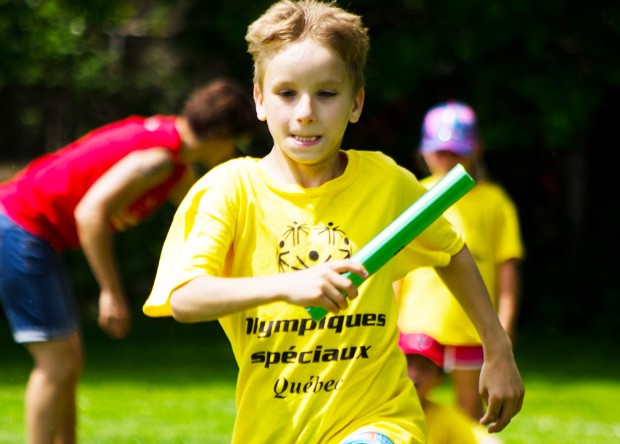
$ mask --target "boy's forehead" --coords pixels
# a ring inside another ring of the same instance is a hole
[[[349,77],[344,61],[336,51],[311,39],[290,44],[277,53],[273,54],[265,63],[264,72],[271,82],[284,82],[308,79],[332,83],[344,83],[348,81]]]
[[[282,47],[278,53],[279,55],[285,54],[289,57],[295,59],[300,59],[302,60],[317,53],[330,58],[339,58],[338,54],[329,46],[313,39],[303,39],[288,44]]]

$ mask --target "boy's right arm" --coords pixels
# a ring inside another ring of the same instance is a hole
[[[282,301],[305,307],[322,307],[333,313],[346,308],[349,300],[353,300],[357,295],[357,289],[350,279],[341,274],[347,272],[354,273],[365,279],[368,274],[362,265],[347,259],[325,263],[303,270],[279,274],[242,278],[225,278],[206,275],[196,278],[177,288],[171,293],[170,304],[173,316],[177,321],[189,323],[214,320],[227,315],[273,302]]]

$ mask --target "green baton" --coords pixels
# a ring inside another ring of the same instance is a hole
[[[462,165],[458,164],[444,176],[430,189],[426,192],[396,219],[356,253],[352,256],[352,260],[362,264],[370,275],[374,274],[405,246],[421,233],[447,210],[451,206],[475,186],[475,182]],[[312,318],[317,322],[327,314],[327,310],[321,307],[311,307],[306,309]],[[355,274],[347,272],[342,274],[347,277],[358,287],[363,283],[364,279]]]

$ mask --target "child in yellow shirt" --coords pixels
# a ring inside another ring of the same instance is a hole
[[[219,321],[229,339],[239,368],[233,443],[409,444],[426,442],[424,416],[411,381],[407,378],[405,357],[398,348],[397,308],[391,284],[415,266],[437,266],[473,319],[490,358],[480,386],[489,394],[489,411],[483,420],[493,432],[504,428],[521,407],[524,391],[508,338],[498,321],[474,261],[457,231],[442,217],[373,276],[349,258],[426,191],[413,175],[380,152],[346,150],[340,147],[347,124],[359,121],[364,101],[364,69],[369,39],[360,17],[345,11],[331,2],[286,0],[275,3],[249,27],[246,37],[254,63],[254,97],[258,119],[266,121],[274,143],[266,157],[236,159],[210,171],[191,189],[174,218],[163,248],[155,284],[143,311],[151,316],[172,316],[180,322]],[[318,322],[309,317],[306,307],[321,307],[331,313]],[[367,279],[359,289],[344,275],[346,271]]]
[[[430,399],[433,389],[443,384],[445,380],[444,363],[444,347],[431,337],[424,334],[401,334],[399,338],[399,346],[406,356],[408,364],[408,376],[413,381],[426,418],[428,444],[502,444],[501,440],[491,435],[479,424],[459,410],[450,407],[436,402]]]
[[[431,107],[424,119],[420,152],[431,174],[420,182],[429,189],[456,165],[461,163],[477,181],[476,186],[446,211],[444,216],[463,236],[477,264],[501,323],[509,337],[513,339],[519,303],[519,264],[524,255],[517,210],[509,195],[497,184],[485,179],[479,174],[480,145],[477,130],[476,116],[472,107],[460,101],[449,101]],[[395,286],[399,304],[399,327],[402,333],[423,333],[434,338],[446,348],[445,370],[450,374],[457,405],[477,422],[484,414],[483,403],[478,390],[478,383],[483,362],[483,347],[474,324],[433,267],[419,267],[411,272]]]

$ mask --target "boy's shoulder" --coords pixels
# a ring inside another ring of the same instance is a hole
[[[195,184],[193,188],[204,188],[210,185],[228,183],[242,176],[250,174],[256,170],[259,159],[248,156],[234,158],[219,164],[209,170],[203,175],[199,179]]]
[[[369,151],[347,150],[348,155],[351,168],[357,178],[362,178],[361,182],[368,186],[378,185],[385,188],[392,187],[399,189],[408,189],[412,183],[419,187],[419,184],[413,173],[406,168],[398,164],[393,158],[381,151]]]
[[[383,164],[393,165],[397,165],[394,159],[381,151],[371,151],[350,149],[346,151],[349,156],[358,156],[361,161],[371,163],[371,162]]]
[[[226,175],[233,174],[235,171],[240,172],[255,169],[258,164],[259,159],[254,157],[248,156],[244,156],[242,157],[238,157],[228,160],[217,165],[207,172],[205,176],[214,175]]]
[[[346,151],[351,163],[359,165],[360,171],[364,174],[376,173],[379,174],[392,174],[394,170],[407,171],[403,167],[398,164],[393,158],[381,151],[373,151],[355,150],[351,149]]]

